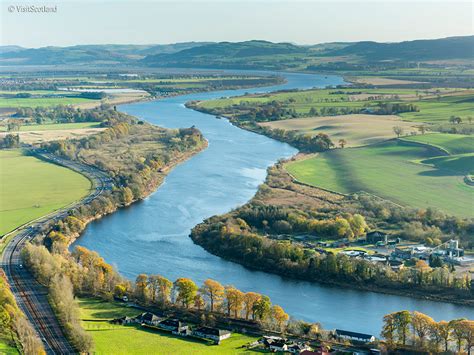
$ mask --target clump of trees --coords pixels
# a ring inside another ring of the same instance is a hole
[[[255,126],[255,131],[262,133],[270,137],[290,144],[303,151],[308,152],[322,152],[330,149],[334,147],[334,144],[331,140],[328,135],[324,133],[313,134],[302,134],[296,131],[291,130],[275,129],[268,127]]]
[[[20,146],[20,142],[19,135],[17,134],[8,134],[3,137],[0,137],[0,149],[7,148],[16,148]]]
[[[11,291],[7,282],[5,275],[1,269],[0,272],[0,338],[10,343],[15,347],[20,346],[21,353],[30,354],[46,354],[40,340],[23,313],[19,308]]]
[[[33,108],[23,107],[18,107],[14,117],[20,117],[31,118],[34,123],[40,124],[47,120],[50,121],[60,123],[87,122],[101,122],[105,126],[109,126],[119,122],[131,122],[136,121],[133,117],[121,112],[114,110],[109,104],[103,104],[98,107],[91,109],[84,109],[78,108],[68,105],[61,105],[46,107],[37,107]],[[86,93],[91,94],[95,95],[98,93]]]
[[[411,348],[439,353],[440,352],[447,352],[453,348],[460,354],[464,348],[469,355],[474,345],[474,321],[466,319],[457,319],[449,321],[441,321],[437,322],[427,315],[416,311],[411,312],[405,310],[384,315],[384,323],[381,335],[385,339],[387,346],[391,349],[401,349],[408,350]]]

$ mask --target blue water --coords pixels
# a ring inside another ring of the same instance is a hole
[[[379,335],[383,314],[404,309],[415,310],[429,314],[437,320],[463,317],[474,318],[474,309],[452,304],[324,286],[313,283],[285,279],[276,275],[250,270],[212,255],[193,243],[189,236],[191,228],[210,216],[225,213],[251,199],[266,176],[266,168],[280,159],[294,155],[298,151],[286,144],[234,127],[225,120],[184,108],[184,103],[190,100],[200,100],[239,95],[249,92],[261,92],[285,89],[322,87],[344,83],[341,77],[285,73],[286,83],[274,87],[194,94],[155,101],[123,105],[120,110],[163,127],[174,128],[195,126],[200,129],[209,142],[208,149],[176,167],[156,192],[143,201],[90,224],[81,238],[75,243],[96,251],[128,278],[133,279],[140,273],[161,274],[173,280],[179,277],[190,277],[199,284],[207,278],[213,278],[224,284],[231,284],[244,291],[254,291],[268,295],[274,303],[281,305],[294,318],[321,323],[325,329],[339,328]]]

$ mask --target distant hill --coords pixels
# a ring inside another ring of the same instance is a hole
[[[136,61],[143,58],[148,55],[167,53],[172,53],[209,43],[207,42],[187,42],[183,43],[160,45],[118,45],[114,44],[94,45],[81,45],[66,47],[53,47],[55,46],[28,49],[16,46],[2,46],[0,49],[0,64],[7,65],[47,65],[70,64],[118,63],[126,63]]]
[[[362,57],[370,61],[391,60],[419,61],[426,60],[465,59],[474,59],[474,36],[467,36],[463,37],[452,37],[440,39],[428,40],[418,40],[395,43],[360,42],[326,53],[328,56],[354,55]]]
[[[142,62],[147,65],[152,66],[161,66],[170,67],[174,66],[181,67],[213,67],[217,68],[224,67],[232,67],[237,68],[251,66],[255,66],[252,59],[262,58],[267,60],[271,58],[293,55],[301,55],[309,52],[309,48],[288,43],[274,43],[266,41],[256,40],[241,42],[227,42],[213,43],[195,47],[170,54],[160,54],[147,56]],[[260,66],[265,66],[263,62]]]
[[[113,44],[97,45],[80,45],[68,47],[46,47],[34,49],[28,49],[16,46],[0,46],[0,65],[48,65],[71,64],[129,64],[156,67],[217,68],[277,70],[339,70],[345,66],[357,65],[362,66],[368,64],[394,62],[415,62],[454,59],[474,59],[474,36],[466,36],[429,40],[416,40],[397,43],[359,42],[354,43],[338,42],[301,46],[289,43],[276,43],[260,40],[254,40],[242,42],[189,42],[160,45],[117,45]]]

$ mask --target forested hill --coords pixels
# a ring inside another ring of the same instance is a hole
[[[207,44],[209,42],[184,42],[180,43],[159,45],[137,45],[115,44],[93,45],[81,45],[66,47],[59,47],[51,46],[39,48],[24,48],[17,46],[0,46],[0,64],[5,65],[48,65],[71,64],[89,64],[112,63],[133,63],[149,55],[179,52],[193,47]]]
[[[431,40],[418,40],[395,43],[359,42],[341,49],[329,52],[328,55],[332,56],[349,55],[356,55],[371,61],[386,60],[405,60],[409,61],[426,60],[461,59],[474,59],[474,36],[467,36],[463,37],[453,37]]]
[[[110,65],[110,63],[154,67],[221,68],[246,69],[289,70],[305,71],[311,69],[324,69],[320,66],[332,68],[334,63],[342,63],[361,66],[374,63],[431,61],[451,59],[463,59],[474,60],[474,36],[467,36],[428,40],[419,40],[396,43],[363,42],[349,43],[338,42],[304,46],[287,43],[276,43],[259,40],[240,42],[221,42],[217,43],[201,42],[191,42],[161,45],[82,45],[67,47],[48,47],[29,49],[16,46],[0,46],[0,65],[27,65],[98,64]]]

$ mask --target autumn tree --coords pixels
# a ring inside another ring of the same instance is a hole
[[[161,305],[165,305],[169,303],[170,301],[170,297],[173,285],[173,284],[170,280],[163,276],[159,276],[157,280],[159,291],[159,301]]]
[[[268,317],[270,313],[271,309],[271,303],[269,297],[265,296],[263,296],[253,304],[253,312],[255,319],[257,319],[261,321]]]
[[[425,341],[430,332],[435,321],[430,317],[422,313],[415,311],[412,316],[411,323],[414,332],[417,338],[420,347],[423,348],[425,344]]]
[[[232,286],[227,286],[225,289],[225,296],[227,308],[227,312],[230,317],[233,313],[233,318],[238,318],[239,315],[242,309],[242,307],[244,299],[244,293]]]
[[[254,310],[254,306],[257,301],[262,297],[260,294],[253,292],[248,292],[244,294],[243,299],[244,303],[245,319],[248,320],[251,314],[253,319],[255,319]]]
[[[143,302],[147,302],[147,296],[148,276],[145,274],[140,274],[136,277],[135,284],[135,294],[138,299]]]
[[[275,321],[277,324],[280,331],[283,331],[285,325],[289,318],[288,314],[284,312],[283,308],[278,305],[273,305],[271,309],[271,313],[272,317]]]
[[[411,322],[412,316],[410,312],[405,310],[406,311],[401,311],[394,313],[395,320],[395,324],[397,331],[397,336],[399,341],[401,340],[402,344],[406,346],[406,341],[409,333],[409,329]]]
[[[348,142],[344,139],[340,139],[338,142],[341,149],[345,147],[347,143]]]
[[[197,285],[190,279],[186,278],[178,278],[174,283],[174,287],[176,294],[176,302],[181,304],[184,308],[189,308],[189,306],[193,301],[198,289]]]
[[[395,343],[395,339],[397,328],[396,315],[393,313],[384,316],[383,321],[383,326],[381,334],[383,338],[385,338],[389,346],[391,346]]]
[[[444,348],[446,353],[448,351],[449,343],[449,342],[451,338],[451,328],[452,324],[449,322],[443,320],[437,323],[436,331],[442,340],[444,344]]]
[[[203,286],[201,287],[200,292],[209,299],[210,311],[213,312],[214,310],[215,305],[219,304],[222,300],[224,295],[224,287],[217,281],[210,279],[206,279],[204,282]]]

